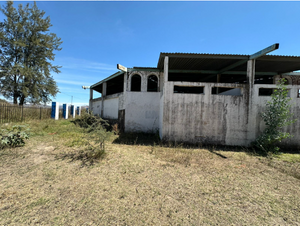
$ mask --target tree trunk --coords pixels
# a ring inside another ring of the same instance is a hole
[[[20,101],[19,105],[23,105],[25,100],[25,98],[23,94],[20,99]]]
[[[18,93],[17,92],[17,77],[18,76],[14,75],[14,83],[13,87],[14,85],[13,92],[13,103],[16,104],[17,104]]]

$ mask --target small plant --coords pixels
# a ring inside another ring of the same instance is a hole
[[[81,159],[85,161],[89,161],[92,165],[95,159],[100,159],[104,157],[105,153],[105,143],[109,138],[112,132],[108,132],[107,129],[109,126],[108,122],[99,117],[95,116],[91,113],[83,113],[82,116],[74,120],[73,122],[77,125],[85,129],[86,133],[87,133],[88,147],[86,148],[76,155],[75,154],[75,159]]]
[[[24,146],[25,144],[25,140],[28,139],[29,139],[29,129],[25,126],[18,125],[14,125],[11,129],[1,129],[0,134],[0,148],[2,149],[6,147],[11,147]]]
[[[272,100],[267,102],[265,112],[260,115],[265,122],[266,128],[261,135],[257,138],[253,144],[257,148],[266,154],[270,152],[271,153],[276,153],[279,151],[279,147],[276,145],[284,139],[292,137],[292,135],[286,132],[282,132],[282,128],[286,126],[290,125],[297,120],[291,120],[292,115],[289,110],[291,106],[289,103],[291,99],[287,97],[288,91],[285,85],[286,79],[281,79],[274,92],[271,96]]]

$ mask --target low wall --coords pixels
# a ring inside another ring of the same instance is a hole
[[[94,115],[99,115],[99,116],[101,115],[102,103],[102,98],[96,98],[98,99],[94,99],[90,101],[90,105],[92,106],[89,106],[90,110],[92,111]]]
[[[128,132],[140,131],[141,132],[154,132],[158,130],[159,124],[159,106],[160,100],[159,102],[160,92],[126,92],[125,103],[125,131]]]
[[[271,100],[271,96],[259,96],[259,88],[276,88],[276,85],[254,85],[252,97],[249,96],[248,85],[238,84],[205,83],[185,82],[168,82],[165,85],[166,91],[164,96],[162,133],[161,138],[175,141],[179,141],[195,143],[206,143],[224,145],[238,145],[247,146],[258,137],[265,127],[264,123],[259,114],[265,110],[266,101]],[[285,130],[293,135],[293,138],[286,140],[284,144],[300,147],[300,100],[297,96],[300,86],[295,86],[289,85],[291,101],[292,104],[291,111],[298,120],[297,122],[287,127]],[[204,94],[174,93],[174,86],[193,86],[204,87]],[[212,87],[239,88],[241,91],[241,95],[235,95],[211,94]]]
[[[245,93],[245,85],[237,84],[218,84],[222,87],[238,88],[242,89],[242,95],[237,96],[225,95],[215,95],[211,94],[211,88],[217,86],[217,83],[174,82],[167,82],[165,85],[166,90],[164,99],[163,120],[163,133],[162,138],[178,141],[196,143],[210,143],[222,145],[243,145],[247,137],[247,97]],[[174,93],[174,86],[193,86],[204,87],[204,94]]]
[[[284,129],[284,131],[289,133],[294,137],[286,139],[282,142],[283,145],[292,146],[296,146],[300,147],[300,98],[298,98],[298,94],[300,86],[288,85],[286,89],[289,89],[289,96],[293,99],[289,102],[292,105],[290,111],[293,115],[293,119],[296,119],[297,121]],[[258,137],[262,133],[265,128],[265,124],[261,117],[259,116],[259,112],[264,112],[266,109],[266,103],[271,100],[271,96],[259,96],[259,88],[276,88],[276,85],[254,85],[253,94],[253,104],[252,111],[256,116],[253,121],[252,126],[253,124],[253,129],[254,137]]]
[[[104,99],[103,110],[103,118],[112,119],[118,119],[119,101],[119,97],[114,97],[116,98]]]

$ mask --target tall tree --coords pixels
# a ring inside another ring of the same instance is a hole
[[[6,5],[2,8],[0,6],[0,11],[5,15],[7,19],[0,23],[0,91],[3,96],[7,98],[12,98],[14,103],[22,105],[26,102],[35,103],[45,103],[51,100],[51,96],[55,96],[58,92],[58,88],[50,72],[60,73],[59,66],[55,66],[51,63],[55,58],[54,50],[60,51],[62,42],[54,33],[49,33],[49,29],[52,25],[49,16],[44,18],[45,12],[38,9],[35,1],[31,7],[28,3],[24,8],[21,3],[16,10],[13,5],[13,1],[7,1]]]

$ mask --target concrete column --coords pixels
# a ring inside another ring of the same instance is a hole
[[[93,91],[94,90],[90,89],[90,94],[89,105],[89,109],[92,110],[93,106],[92,105],[93,95]]]
[[[63,115],[64,119],[68,119],[68,104],[63,104]]]
[[[142,72],[141,81],[141,92],[147,92],[147,74],[143,73]]]
[[[247,71],[248,91],[248,99],[247,124],[247,145],[248,145],[253,141],[256,139],[257,133],[256,135],[257,117],[257,111],[253,101],[254,97],[254,90],[255,70],[255,60],[249,60],[247,63]]]
[[[168,82],[168,71],[169,57],[167,56],[165,56],[164,63],[164,81],[165,83]]]
[[[217,74],[217,83],[220,83],[221,78],[221,74]],[[219,87],[217,87],[216,94],[219,94]]]
[[[59,102],[52,102],[52,107],[51,118],[55,118],[53,119],[57,120],[59,119]]]
[[[74,105],[71,105],[71,112],[72,118],[75,118],[75,112],[76,110]]]
[[[161,79],[162,92],[162,96],[160,100],[160,105],[159,124],[159,134],[161,139],[163,139],[168,136],[167,132],[164,126],[165,118],[167,118],[167,115],[165,114],[168,114],[167,109],[166,103],[167,95],[167,90],[168,75],[168,71],[169,57],[167,56],[165,56],[164,63],[164,67],[163,78],[164,76],[163,82]]]
[[[107,84],[105,81],[102,85],[102,96],[105,97],[107,92]]]
[[[124,73],[124,78],[123,91],[124,95],[127,91],[127,80],[128,82],[127,76],[127,72]]]
[[[106,95],[107,89],[107,84],[105,81],[102,85],[102,91],[101,106],[101,116],[103,119],[104,111],[104,100]]]
[[[79,115],[80,117],[81,113],[81,106],[77,106],[77,115]]]
[[[247,78],[249,86],[249,88],[253,88],[255,76],[255,60],[249,60],[247,63]]]
[[[90,100],[94,99],[93,98],[93,91],[94,90],[90,89]]]

